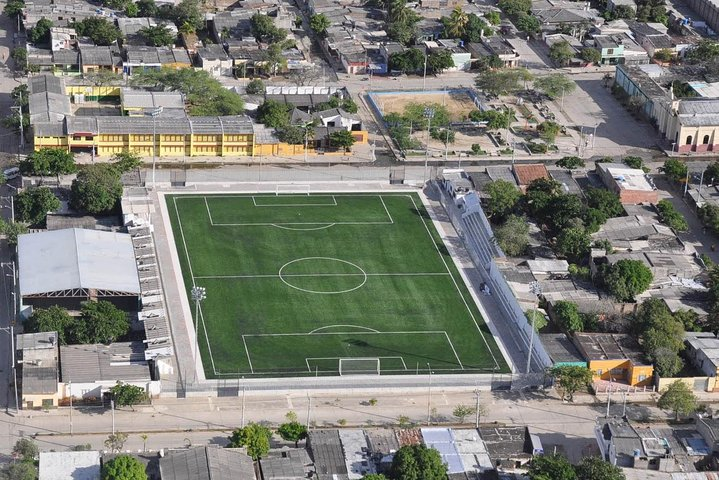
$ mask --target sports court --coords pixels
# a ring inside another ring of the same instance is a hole
[[[187,295],[194,285],[206,288],[206,299],[201,302],[197,331],[206,378],[376,374],[483,373],[508,371],[505,362],[418,195],[390,193],[350,194],[310,194],[309,187],[296,186],[276,194],[186,194],[165,196]]]

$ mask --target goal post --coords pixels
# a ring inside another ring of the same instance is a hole
[[[310,184],[277,184],[276,187],[276,192],[275,192],[277,196],[282,195],[310,195]]]
[[[380,362],[380,358],[374,357],[367,357],[363,358],[339,358],[339,372],[340,376],[353,375],[380,375],[381,369]]]

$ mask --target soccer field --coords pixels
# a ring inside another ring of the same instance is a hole
[[[380,194],[206,195],[167,195],[166,199],[187,296],[194,285],[206,288],[206,299],[200,303],[198,337],[206,378],[367,374],[459,373],[508,372],[507,366],[438,233],[417,194]]]

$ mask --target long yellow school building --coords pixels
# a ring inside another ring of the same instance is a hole
[[[145,157],[168,157],[225,156],[242,157],[282,155],[304,155],[304,145],[292,145],[280,142],[271,130],[256,124],[247,116],[190,116],[185,113],[183,95],[173,92],[145,92],[116,87],[72,86],[65,87],[63,79],[50,75],[40,75],[30,78],[30,122],[34,149],[61,148],[76,152],[90,152],[99,157],[112,155],[124,151],[130,151]],[[117,98],[120,104],[118,115],[73,116],[70,99],[80,107],[82,103]],[[325,146],[329,133],[348,127],[331,123],[317,127],[320,132],[308,145],[308,153],[313,154]],[[368,132],[352,128],[351,132],[357,143],[367,143]]]

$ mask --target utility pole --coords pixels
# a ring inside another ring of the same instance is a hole
[[[684,191],[683,196],[686,196],[688,190],[689,182],[689,169],[687,166],[687,171],[686,175]]]
[[[110,403],[111,407],[112,419],[112,434],[114,437],[115,433],[115,408],[114,400],[111,400]]]
[[[70,434],[72,437],[73,433],[73,419],[72,412],[73,414],[73,409],[72,400],[73,402],[72,385],[71,380],[69,380],[68,385],[69,392],[70,406]]]
[[[535,331],[536,318],[537,310],[533,308],[532,322],[531,327],[529,347],[527,360],[526,373],[529,374],[531,370],[531,362],[533,346],[534,335]],[[538,297],[541,295],[541,288],[538,282],[531,282],[529,287],[531,293]]]
[[[605,418],[609,418],[610,411],[611,395],[612,383],[612,379],[610,376],[609,388],[608,386],[607,397],[607,404]]]
[[[431,424],[431,397],[432,377],[432,373],[431,368],[429,363],[427,363],[428,372],[429,376],[428,391],[427,416],[427,425],[430,426]]]
[[[241,427],[244,428],[245,424],[245,394],[246,386],[244,383],[244,376],[243,378],[242,401],[241,418]]]
[[[308,390],[307,394],[308,402],[307,418],[306,427],[308,429],[310,428],[311,408],[312,402],[311,397]]]
[[[425,91],[426,89],[426,83],[427,63],[427,58],[428,56],[425,48],[424,64],[423,71],[423,86],[422,90]]]
[[[24,144],[24,131],[23,120],[22,107],[18,105],[19,106],[11,106],[10,109],[18,115],[19,127],[20,131],[19,148],[19,152],[23,150]]]
[[[431,121],[435,113],[435,110],[427,106],[424,110],[424,117],[428,119],[427,141],[425,154],[424,177],[425,184],[428,180],[428,165],[429,147],[431,127]]]
[[[479,429],[480,417],[480,403],[479,390],[475,390],[476,401],[475,410],[475,416],[476,414],[475,423],[475,427]]]

